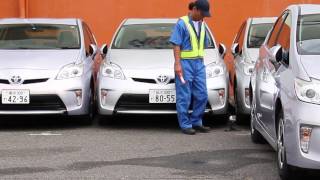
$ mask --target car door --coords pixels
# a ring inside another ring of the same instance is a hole
[[[266,129],[268,134],[271,135],[274,128],[270,126],[271,122],[274,121],[274,114],[270,114],[273,108],[274,97],[277,92],[277,88],[276,83],[274,76],[276,72],[276,68],[273,62],[274,62],[270,54],[271,48],[275,46],[277,42],[278,36],[284,22],[288,14],[285,12],[279,17],[274,26],[271,33],[267,43],[262,46],[260,50],[260,58],[257,65],[256,98],[256,110],[258,119],[263,127]]]
[[[281,83],[280,78],[283,77],[282,74],[285,74],[289,68],[288,69],[289,63],[290,39],[290,35],[292,24],[292,17],[290,12],[288,10],[287,14],[288,14],[281,28],[277,38],[276,45],[280,45],[282,48],[283,54],[282,61],[278,62],[273,61],[269,61],[269,67],[271,67],[270,71],[274,72],[271,75],[274,82],[275,90],[274,94],[270,94],[270,98],[274,98],[273,99],[269,101],[271,102],[270,106],[271,108],[266,110],[269,115],[273,117],[274,117],[274,119],[269,118],[266,122],[271,134],[275,139],[276,137],[276,130],[277,132],[276,125],[275,117],[276,115],[276,102],[278,95],[279,91],[281,91]]]
[[[267,43],[264,47],[265,57],[262,61],[262,66],[260,75],[259,92],[259,106],[260,119],[263,125],[267,129],[268,133],[272,138],[276,138],[275,121],[275,103],[279,89],[279,81],[280,73],[279,69],[281,69],[281,64],[277,62],[273,59],[271,51],[273,47],[279,44],[283,47],[285,47],[284,52],[285,50],[289,51],[288,48],[290,41],[291,17],[288,12],[284,12],[280,18],[279,18]]]

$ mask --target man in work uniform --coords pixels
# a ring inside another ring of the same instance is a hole
[[[210,17],[209,4],[208,0],[197,0],[189,4],[189,8],[190,12],[188,16],[181,17],[174,28],[171,36],[170,41],[174,46],[174,52],[175,62],[174,67],[175,71],[176,99],[176,105],[179,124],[183,133],[190,135],[194,135],[198,131],[204,133],[209,132],[210,128],[203,126],[202,119],[208,99],[206,83],[206,72],[203,60],[204,52],[204,48],[208,45],[208,41],[205,28],[205,24],[203,21],[204,17]],[[189,115],[189,108],[192,100],[192,108],[193,112]]]

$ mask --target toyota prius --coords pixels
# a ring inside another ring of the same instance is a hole
[[[88,120],[92,117],[93,91],[93,77],[92,68],[94,63],[93,58],[96,51],[96,42],[94,37],[86,23],[77,19],[4,19],[0,20],[0,93],[0,115],[65,115],[81,117],[85,117],[84,120]]]
[[[174,71],[174,60],[172,46],[169,40],[172,30],[178,19],[126,19],[120,26],[117,31],[109,48],[105,45],[101,46],[101,51],[105,57],[100,69],[97,82],[98,82],[97,92],[98,98],[98,110],[101,115],[130,114],[176,114],[176,97]],[[204,60],[206,66],[207,78],[207,83],[209,99],[206,108],[206,113],[221,114],[226,114],[228,107],[228,74],[223,59],[225,53],[225,49],[224,45],[217,46],[211,32],[207,26],[207,31],[210,41],[209,46],[205,51],[206,54]]]

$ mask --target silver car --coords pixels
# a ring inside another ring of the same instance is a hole
[[[96,41],[94,37],[86,23],[78,19],[0,19],[0,90],[1,94],[0,115],[40,115],[44,114],[65,115],[85,117],[85,120],[89,120],[92,116],[93,87],[94,83],[92,68],[94,63],[93,58],[96,51]]]
[[[253,142],[260,142],[266,139],[277,152],[277,160],[280,176],[284,179],[288,179],[294,174],[293,167],[320,170],[320,148],[319,144],[320,140],[320,64],[320,5],[294,5],[288,7],[278,19],[264,44],[261,46],[258,60],[251,78],[251,83],[250,87],[252,96],[251,127],[251,135]]]
[[[241,26],[239,31],[236,36],[232,45],[231,51],[233,55],[234,59],[234,69],[230,72],[231,88],[233,86],[235,111],[237,116],[237,121],[245,121],[249,122],[250,109],[249,90],[250,77],[257,59],[260,47],[263,43],[267,34],[272,27],[276,19],[271,17],[263,17],[259,18],[248,18]]]
[[[170,36],[177,19],[128,19],[123,21],[116,33],[109,49],[104,44],[101,51],[105,56],[104,62],[101,66],[97,80],[98,84],[97,92],[98,98],[98,110],[101,115],[128,114],[176,114],[175,96],[174,66],[174,60],[172,46],[169,41]],[[206,54],[204,60],[206,65],[207,77],[207,83],[209,99],[207,106],[206,111],[216,114],[223,114],[227,113],[228,107],[228,73],[226,73],[226,66],[223,59],[226,50],[223,44],[217,47],[211,31],[207,27],[207,33],[210,39],[209,48],[205,50]]]

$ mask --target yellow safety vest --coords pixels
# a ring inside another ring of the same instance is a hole
[[[182,59],[193,59],[202,58],[204,57],[204,53],[205,35],[205,27],[204,23],[201,23],[200,40],[199,42],[196,33],[192,27],[192,26],[190,23],[189,16],[182,16],[184,17],[179,18],[183,20],[187,28],[190,35],[191,50],[182,50],[180,55]]]

